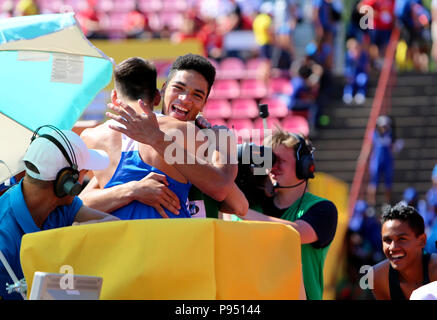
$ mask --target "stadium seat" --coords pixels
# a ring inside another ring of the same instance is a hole
[[[77,12],[81,10],[81,3],[79,3],[83,0],[65,0],[64,3],[65,6],[69,6],[74,10],[72,11]]]
[[[227,124],[228,128],[232,130],[237,137],[238,139],[238,143],[242,143],[244,141],[249,141],[251,138],[252,133],[253,125],[252,121],[248,119],[232,119],[227,121]]]
[[[268,117],[267,119],[267,123],[268,129],[274,129],[276,124],[282,127],[281,121],[277,118],[272,117]],[[263,120],[262,118],[258,118],[253,121],[253,125],[254,129],[264,129]]]
[[[232,99],[239,97],[240,93],[240,89],[238,81],[231,79],[221,79],[223,80],[219,80],[215,81],[210,94],[210,98]]]
[[[149,20],[149,25],[153,31],[159,31],[163,30],[166,25],[170,31],[176,31],[181,29],[183,22],[183,14],[178,12],[167,12],[161,11],[154,14],[148,14]]]
[[[263,120],[262,118],[258,118],[253,121],[253,124],[254,130],[252,135],[255,143],[262,143],[264,138],[264,127]],[[271,117],[267,117],[267,129],[274,130],[275,130],[276,126],[277,125],[281,126],[281,123],[279,119]]]
[[[121,12],[112,12],[107,15],[108,19],[108,21],[105,30],[111,33],[117,32],[121,32],[124,30],[124,26],[127,15],[127,13]]]
[[[288,116],[282,120],[282,125],[283,129],[289,132],[300,133],[307,137],[310,131],[308,121],[304,117],[296,115],[290,115]]]
[[[217,125],[221,126],[223,125],[227,127],[227,122],[223,119],[207,119],[210,123],[213,126]]]
[[[229,58],[225,58],[220,62],[219,67],[219,72],[218,76],[223,79],[240,79],[244,77],[246,73],[245,69],[245,65],[243,61],[241,59],[234,57],[227,57]]]
[[[258,78],[259,72],[259,66],[266,60],[262,58],[251,58],[253,59],[249,59],[246,63],[246,78],[254,79]]]
[[[288,112],[289,112],[286,104],[282,99],[278,98],[265,98],[260,101],[260,104],[267,104],[268,106],[268,111],[270,116],[274,118],[282,118],[286,116],[287,116]]]
[[[265,84],[262,80],[254,79],[242,79],[240,85],[240,96],[243,98],[251,98],[258,99],[266,97],[268,92],[267,88]]]
[[[176,11],[181,12],[185,11],[188,7],[188,5],[186,1],[184,0],[162,0],[162,11],[171,12],[172,12]]]
[[[138,0],[138,6],[141,11],[145,13],[160,12],[158,11],[162,10],[163,4],[162,6],[162,1],[158,0]]]
[[[134,0],[114,0],[114,4],[113,11],[118,12],[129,12],[135,9],[136,3],[136,1]]]
[[[98,1],[97,1],[95,9],[99,12],[104,12],[108,13],[113,11],[114,9],[115,3],[118,1],[108,0],[100,0]]]
[[[231,113],[231,106],[228,100],[224,99],[209,99],[206,104],[203,110],[206,119],[226,119],[230,117]]]
[[[43,14],[58,13],[63,5],[63,2],[59,0],[43,0],[39,2],[38,2],[40,13]],[[14,1],[15,6],[17,5],[19,1]],[[3,4],[1,1],[0,5],[0,9]]]
[[[269,80],[269,95],[272,96],[279,94],[284,94],[289,95],[293,92],[293,88],[289,79],[285,78],[273,78]]]
[[[259,115],[259,111],[255,100],[253,99],[249,99],[240,98],[236,99],[231,100],[231,118],[234,119],[249,119],[257,117]]]

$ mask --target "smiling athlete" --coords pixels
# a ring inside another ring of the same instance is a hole
[[[388,209],[382,214],[382,234],[383,250],[387,259],[374,266],[374,286],[373,293],[376,299],[381,300],[404,300],[409,299],[412,292],[416,289],[430,282],[437,280],[437,254],[430,255],[423,250],[426,243],[426,235],[424,231],[424,221],[420,214],[412,207],[400,203]]]

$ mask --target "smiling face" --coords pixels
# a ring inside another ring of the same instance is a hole
[[[163,114],[170,116],[182,121],[194,121],[198,113],[202,111],[207,99],[208,91],[208,84],[205,78],[199,73],[193,70],[178,70],[169,81],[164,84],[162,93],[163,99]]]
[[[426,234],[416,235],[407,222],[397,219],[392,220],[387,220],[382,227],[382,233],[383,249],[384,253],[389,260],[392,267],[396,270],[401,271],[414,266],[421,259],[422,253],[422,249],[424,248],[426,241]]]
[[[299,180],[296,176],[296,172],[295,165],[296,167],[295,149],[287,147],[283,145],[280,145],[272,149],[274,154],[275,154],[276,160],[270,172],[270,176],[273,183],[277,182],[280,185],[284,186],[293,185],[299,182]]]

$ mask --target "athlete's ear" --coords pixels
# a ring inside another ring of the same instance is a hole
[[[116,89],[113,89],[111,92],[111,102],[114,104],[116,104],[116,100],[118,99],[118,95]]]
[[[167,81],[165,81],[162,86],[161,90],[160,91],[160,95],[163,97],[165,95],[165,91],[167,86]]]
[[[154,106],[158,106],[160,104],[161,100],[161,94],[159,90],[157,88],[155,94],[155,95],[153,103]]]
[[[418,238],[419,244],[423,249],[425,246],[427,241],[427,237],[425,233],[424,233],[420,235],[419,236]]]

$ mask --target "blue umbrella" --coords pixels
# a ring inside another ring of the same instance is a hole
[[[98,92],[108,85],[112,77],[113,62],[89,42],[83,34],[75,18],[73,13],[65,13],[18,17],[0,20],[0,183],[25,169],[21,160],[29,144],[32,132],[41,125],[50,124],[62,129],[71,129]]]

